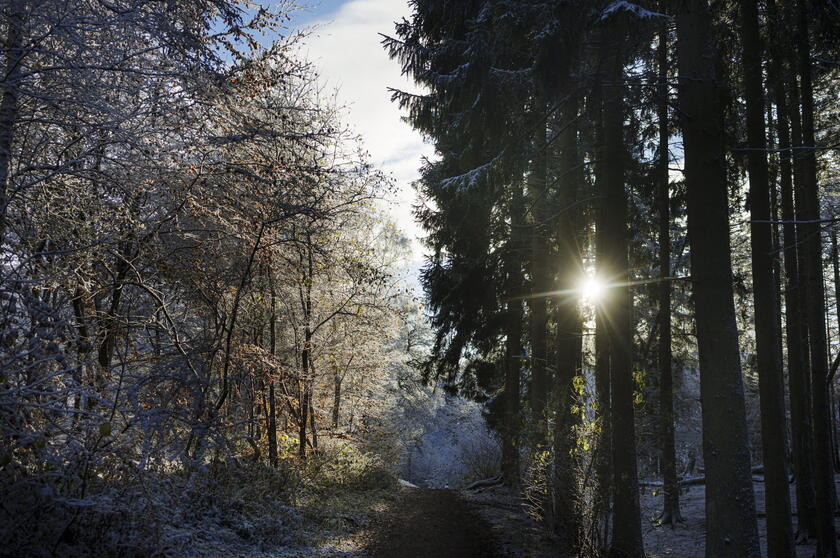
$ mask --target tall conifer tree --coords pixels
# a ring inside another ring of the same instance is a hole
[[[681,3],[677,14],[679,97],[684,141],[692,283],[700,363],[704,458],[706,469],[706,557],[711,558],[759,558],[759,550],[744,398],[733,293],[728,214],[728,194],[719,101],[720,93],[714,62],[717,58],[712,30],[712,14],[707,0],[687,0]]]

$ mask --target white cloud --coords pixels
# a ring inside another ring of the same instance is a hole
[[[402,113],[390,99],[389,87],[412,91],[417,89],[413,83],[401,74],[399,62],[389,59],[381,44],[380,33],[393,34],[394,22],[410,15],[410,8],[405,0],[352,0],[344,4],[325,21],[317,22],[316,32],[307,42],[307,55],[317,66],[327,86],[338,88],[340,102],[348,105],[350,124],[361,137],[374,162],[379,168],[393,176],[399,187],[399,193],[392,210],[396,221],[409,237],[415,239],[422,234],[410,215],[414,196],[410,183],[417,178],[422,155],[432,155],[432,147],[424,143],[420,135],[401,119]],[[419,244],[415,242],[414,259],[419,260],[422,256]]]

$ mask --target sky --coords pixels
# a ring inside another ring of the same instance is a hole
[[[388,86],[415,92],[418,88],[408,79],[402,76],[398,62],[391,60],[382,47],[380,33],[393,34],[395,21],[411,15],[407,0],[323,0],[317,4],[312,0],[313,7],[304,9],[292,18],[300,26],[314,28],[313,34],[307,39],[304,54],[318,66],[323,81],[329,89],[337,89],[339,102],[348,107],[347,121],[359,135],[377,167],[393,177],[398,187],[398,194],[389,208],[398,226],[415,242],[411,265],[415,272],[422,260],[422,250],[416,239],[423,234],[410,213],[415,194],[410,184],[417,178],[422,156],[432,156],[433,150],[412,127],[401,120],[401,111],[391,102]]]

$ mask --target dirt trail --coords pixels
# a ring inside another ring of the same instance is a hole
[[[495,548],[490,527],[454,490],[409,489],[403,491],[402,497],[379,520],[369,537],[366,552],[372,558],[504,558]]]

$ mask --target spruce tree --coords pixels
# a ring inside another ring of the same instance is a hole
[[[689,240],[691,244],[691,274],[700,365],[704,457],[706,472],[706,557],[711,558],[759,558],[759,550],[743,388],[733,294],[728,215],[729,204],[719,100],[720,94],[714,62],[716,57],[711,10],[707,0],[687,0],[680,5],[677,15],[679,98],[684,141]]]
[[[793,539],[790,518],[790,504],[787,473],[785,460],[786,430],[782,368],[779,348],[781,344],[773,269],[773,248],[770,205],[771,199],[765,127],[762,64],[763,51],[759,28],[757,4],[755,0],[740,0],[740,11],[746,107],[750,205],[751,215],[751,246],[757,362],[760,388],[762,445],[766,493],[768,557],[782,557],[794,556]]]

